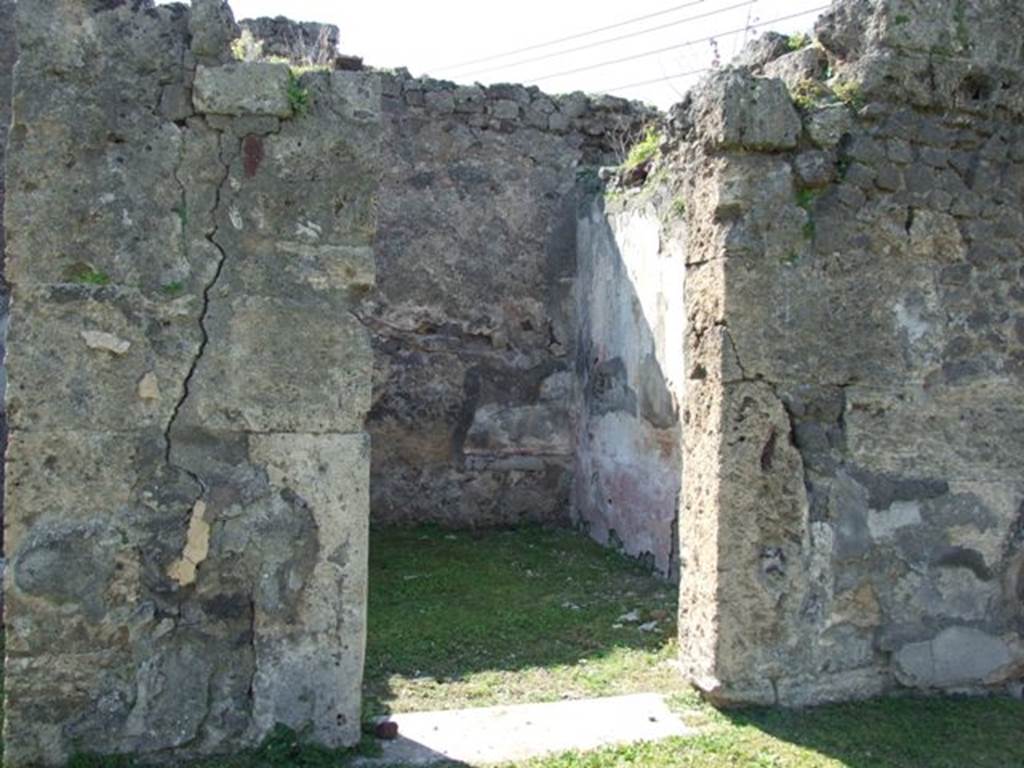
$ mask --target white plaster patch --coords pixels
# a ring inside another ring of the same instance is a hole
[[[297,237],[303,237],[312,240],[318,240],[322,233],[322,227],[313,221],[307,221],[303,222],[299,221],[296,225],[295,233]]]
[[[125,354],[131,346],[131,342],[123,339],[111,333],[96,331],[82,331],[81,335],[87,346],[91,349],[106,351],[119,356]]]
[[[250,216],[255,222],[258,230],[262,231],[267,228],[267,223],[265,213],[261,207],[255,207],[250,212]]]
[[[898,530],[908,526],[921,524],[920,503],[916,501],[895,501],[886,510],[868,510],[868,527],[872,538],[876,540],[890,538]]]
[[[928,331],[930,327],[928,323],[922,320],[918,312],[912,309],[905,307],[902,302],[897,302],[894,308],[897,323],[907,334],[908,338],[912,343],[917,341],[923,337]]]
[[[233,227],[237,230],[241,231],[244,225],[242,216],[237,207],[231,207],[229,211],[229,218]]]

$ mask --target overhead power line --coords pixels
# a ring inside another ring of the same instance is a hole
[[[711,67],[705,67],[664,76],[652,79],[615,87],[603,92],[607,93],[614,93],[634,88],[658,83],[703,73],[711,70]]]
[[[681,24],[715,16],[750,5],[750,0],[743,0],[733,5],[671,22],[606,39],[509,63],[498,65],[481,70],[474,71],[460,76],[462,78],[470,78],[496,71],[515,68],[524,65],[550,59],[636,37],[673,27]]]
[[[436,71],[445,71],[462,68],[536,50],[558,44],[575,40],[595,34],[664,15],[703,3],[707,0],[693,0],[689,2],[656,12],[601,27],[513,50],[508,51],[438,68]]]
[[[550,74],[537,78],[531,78],[529,82],[536,83],[603,67],[623,63],[677,50],[701,43],[708,42],[725,36],[807,15],[825,10],[831,6],[823,5],[797,13],[787,15],[742,27],[721,32],[697,39],[693,39],[679,44],[642,53]]]

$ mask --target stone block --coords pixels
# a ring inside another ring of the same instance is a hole
[[[801,49],[788,53],[766,64],[764,68],[764,76],[781,79],[791,91],[804,81],[816,81],[824,79],[828,66],[828,60],[823,50],[814,45],[809,45]]]
[[[490,103],[489,109],[490,113],[496,118],[501,119],[513,120],[518,119],[520,112],[520,104],[516,101],[508,99],[497,99]]]
[[[13,316],[10,327],[8,361],[8,418],[12,430],[31,431],[65,430],[130,431],[167,424],[201,340],[198,300],[188,297],[160,302],[147,302],[136,293],[113,288],[96,288],[89,286],[17,287],[15,294],[20,309]]]
[[[466,437],[465,448],[466,453],[559,454],[568,455],[571,451],[569,425],[569,414],[563,406],[552,404],[510,406],[506,404],[488,404],[477,410]]]
[[[196,0],[192,3],[189,18],[189,30],[191,37],[191,51],[198,61],[204,64],[215,64],[230,60],[231,54],[230,46],[232,41],[238,37],[240,31],[234,20],[231,8],[226,0]]]
[[[331,105],[333,110],[341,114],[346,118],[358,122],[375,122],[380,119],[382,86],[381,75],[374,73],[339,71],[330,72]]]
[[[197,67],[194,84],[193,100],[196,111],[201,113],[227,115],[269,115],[285,118],[292,114],[289,92],[291,76],[288,66],[284,64],[261,62],[246,63],[236,62],[214,67],[201,65]]]
[[[820,147],[827,148],[836,147],[843,135],[852,127],[852,118],[849,107],[842,104],[823,106],[814,110],[806,117],[806,128],[808,135],[813,142]]]
[[[370,405],[370,382],[366,372],[372,370],[372,354],[368,335],[362,325],[341,304],[325,300],[317,302],[255,296],[224,297],[214,292],[205,324],[209,339],[190,384],[189,396],[183,404],[176,425],[222,431],[283,432],[359,432]]]
[[[904,645],[895,656],[896,670],[902,682],[912,687],[929,688],[940,688],[958,686],[976,686],[1001,682],[1011,673],[1013,664],[1020,664],[1024,658],[1020,649],[1012,647],[1003,639],[971,627],[954,626],[943,630],[931,640]]]
[[[8,518],[5,533],[5,546],[9,557],[16,553],[25,531],[41,520],[82,521],[96,519],[112,521],[133,501],[137,484],[155,473],[164,460],[164,439],[161,425],[138,431],[96,431],[57,429],[50,431],[14,431],[10,436],[11,456],[7,463],[5,483],[5,507],[15,512]]]
[[[250,296],[261,296],[280,299],[326,301],[337,303],[339,311],[343,306],[345,294],[360,295],[372,287],[375,281],[374,251],[371,247],[359,245],[334,245],[297,239],[277,241],[264,239],[254,232],[245,232],[238,237],[235,246],[243,258],[229,259],[221,276],[224,289]]]
[[[713,75],[701,85],[694,97],[692,119],[698,133],[703,139],[715,147],[757,150],[793,149],[801,132],[801,122],[783,82],[779,80],[757,78],[744,71],[730,69]]]
[[[271,590],[261,586],[256,598],[256,673],[253,680],[254,718],[257,727],[264,733],[280,722],[298,728],[311,722],[313,738],[332,747],[358,742],[360,731],[360,697],[366,629],[366,576],[368,545],[369,470],[369,441],[365,435],[270,434],[254,436],[251,441],[251,459],[267,471],[271,487],[280,493],[294,494],[308,506],[315,525],[315,545],[306,583],[287,618],[274,611]]]

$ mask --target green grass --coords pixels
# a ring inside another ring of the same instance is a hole
[[[299,733],[278,724],[258,747],[229,757],[213,758],[188,763],[180,768],[345,768],[358,756],[380,754],[376,740],[365,736],[362,744],[351,750],[330,749],[311,743]],[[145,768],[144,764],[126,756],[107,756],[87,754],[80,754],[71,758],[66,768]]]
[[[167,283],[161,286],[161,290],[163,294],[169,297],[176,297],[182,294],[184,290],[184,284],[178,280],[173,282]]]
[[[833,97],[833,94],[825,84],[812,79],[804,78],[797,82],[791,89],[791,94],[794,104],[801,109],[809,110]]]
[[[608,768],[626,766],[657,768],[998,768],[1024,767],[1024,703],[1005,699],[940,699],[890,698],[863,703],[828,706],[805,710],[750,710],[725,714],[685,701],[676,703],[685,720],[704,712],[698,736],[599,750],[587,754],[571,753],[519,764],[531,768]]]
[[[864,98],[858,83],[854,81],[845,81],[835,84],[832,89],[834,94],[840,101],[853,109],[859,110],[864,104]]]
[[[297,117],[301,117],[308,113],[310,106],[310,95],[309,90],[301,85],[299,77],[294,70],[290,70],[289,75],[288,98],[293,114]]]
[[[111,279],[107,273],[87,265],[77,265],[73,270],[71,278],[73,282],[84,285],[101,286],[110,285]]]
[[[390,531],[375,535],[371,549],[369,621],[364,710],[365,714],[557,700],[648,690],[682,691],[683,685],[670,666],[675,657],[675,587],[652,576],[633,561],[604,549],[585,537],[565,530],[528,529],[477,534],[426,529]],[[618,621],[633,611],[637,621]],[[639,627],[656,621],[646,632]]]
[[[813,41],[807,33],[801,32],[789,35],[786,42],[789,51],[794,52],[802,49],[812,44]]]
[[[644,137],[634,144],[630,149],[625,162],[625,166],[630,169],[638,167],[650,161],[657,153],[662,138],[655,128],[649,126],[645,132]]]

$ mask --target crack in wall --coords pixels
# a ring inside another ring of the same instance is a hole
[[[220,279],[227,261],[227,251],[217,240],[220,213],[226,185],[230,178],[231,158],[223,158],[225,133],[217,132],[218,137],[216,153],[223,172],[216,184],[213,203],[210,208],[211,226],[203,235],[219,255],[211,277],[201,290],[202,304],[198,319],[201,337],[182,384],[181,394],[173,409],[164,431],[166,465],[186,473],[196,484],[199,491],[189,512],[186,541],[180,557],[168,568],[167,575],[184,588],[196,584],[199,568],[208,556],[211,532],[210,522],[205,519],[206,505],[202,500],[208,490],[207,484],[199,474],[186,466],[175,463],[172,457],[173,443],[172,433],[180,413],[191,393],[192,382],[210,341],[210,333],[206,325],[211,303],[211,296]],[[207,724],[212,714],[214,698],[214,681],[212,676],[207,680],[206,702],[202,719],[189,743],[198,743],[207,733]],[[187,229],[187,187],[179,175],[186,153],[184,142],[179,166],[174,170],[174,177],[182,192],[182,225],[185,256],[189,255],[189,241]],[[255,658],[255,634],[249,640]],[[250,621],[254,628],[255,615]]]
[[[197,503],[207,491],[206,483],[199,475],[186,467],[175,463],[172,458],[172,431],[182,409],[190,394],[192,381],[209,343],[210,337],[206,322],[210,307],[211,295],[221,276],[227,260],[227,253],[216,239],[219,229],[218,217],[223,197],[224,188],[230,178],[230,162],[221,161],[219,156],[222,147],[218,146],[218,159],[222,163],[223,175],[217,184],[211,214],[213,223],[210,231],[204,234],[205,239],[215,248],[219,255],[212,277],[202,289],[202,306],[199,318],[199,324],[201,335],[200,342],[184,379],[180,396],[173,409],[164,432],[165,444],[165,459],[167,464],[186,473],[197,483],[201,490],[196,500]],[[179,169],[175,169],[174,178],[181,188],[184,200],[186,188],[179,176]],[[219,146],[223,141],[224,134],[220,134]]]

